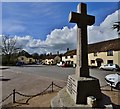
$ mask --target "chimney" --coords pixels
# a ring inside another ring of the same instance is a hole
[[[52,53],[50,51],[50,56],[52,56]]]
[[[59,55],[59,51],[57,51],[57,55]]]
[[[69,48],[67,48],[67,51],[69,51]]]

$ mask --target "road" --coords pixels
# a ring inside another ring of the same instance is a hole
[[[75,74],[75,68],[67,68],[55,66],[48,66],[38,65],[34,65],[36,66],[31,66],[15,67],[11,67],[12,70],[17,72],[20,73],[20,72],[29,73],[42,76],[52,78],[61,80],[66,81],[67,81],[67,79],[68,75],[73,74]],[[90,69],[90,76],[92,76],[98,78],[101,86],[107,85],[106,84],[104,77],[109,74],[114,73],[116,72],[110,71],[105,71],[101,70],[94,68],[96,69]]]

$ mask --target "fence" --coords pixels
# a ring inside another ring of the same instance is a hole
[[[58,88],[62,89],[64,87],[61,87],[52,82],[48,87],[41,92],[37,94],[33,95],[26,95],[19,92],[18,92],[14,89],[12,93],[10,94],[4,99],[0,102],[1,103],[5,101],[10,97],[12,96],[12,103],[17,103],[16,100],[16,94],[21,95],[19,96],[29,97],[26,102],[26,105],[30,99],[37,96],[44,94],[46,93],[44,92],[48,92],[46,91],[50,88],[52,89],[47,93],[52,92],[54,92],[54,86],[58,87]],[[103,88],[109,85],[105,85],[100,87]],[[111,86],[111,90],[112,92],[112,88]]]
[[[17,103],[16,100],[16,94],[21,95],[19,96],[29,97],[26,102],[26,105],[30,99],[37,96],[44,94],[45,94],[45,91],[46,93],[48,89],[51,88],[51,90],[47,92],[49,93],[50,92],[54,92],[54,86],[58,87],[58,88],[62,89],[64,87],[61,87],[52,82],[48,87],[41,92],[37,94],[33,95],[26,95],[19,92],[18,92],[14,89],[12,93],[10,94],[0,102],[1,103],[5,101],[10,97],[12,96],[12,103]]]

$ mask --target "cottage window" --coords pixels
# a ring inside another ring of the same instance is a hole
[[[96,53],[95,51],[94,56],[97,56],[97,52]]]
[[[95,62],[95,60],[91,60],[91,64],[94,64]]]
[[[70,56],[70,58],[73,58],[73,56]]]
[[[107,64],[113,64],[113,60],[107,60]]]
[[[73,64],[73,61],[71,61],[71,64]]]
[[[29,62],[32,62],[32,59],[29,59]]]
[[[24,60],[23,56],[21,59],[22,60]]]
[[[67,59],[67,56],[65,56],[65,59]]]
[[[113,52],[114,51],[111,50],[107,51],[107,56],[113,56]]]

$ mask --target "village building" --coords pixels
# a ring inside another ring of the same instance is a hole
[[[67,62],[71,64],[76,64],[76,50],[67,50],[67,51],[62,57],[62,61]]]
[[[118,39],[114,39],[106,41],[99,42],[91,44],[88,45],[88,62],[89,66],[96,66],[98,67],[102,65],[109,64],[109,63],[116,64],[120,66],[120,38],[116,38]],[[75,64],[76,64],[76,50],[70,50],[66,52],[62,57],[62,61],[70,61]]]
[[[17,62],[23,62],[25,64],[32,64],[36,62],[36,60],[31,57],[21,56],[19,56],[17,60],[19,61]]]
[[[47,55],[49,56],[45,56],[45,57],[42,61],[43,64],[50,65],[54,65],[61,61],[61,57],[58,55]]]

